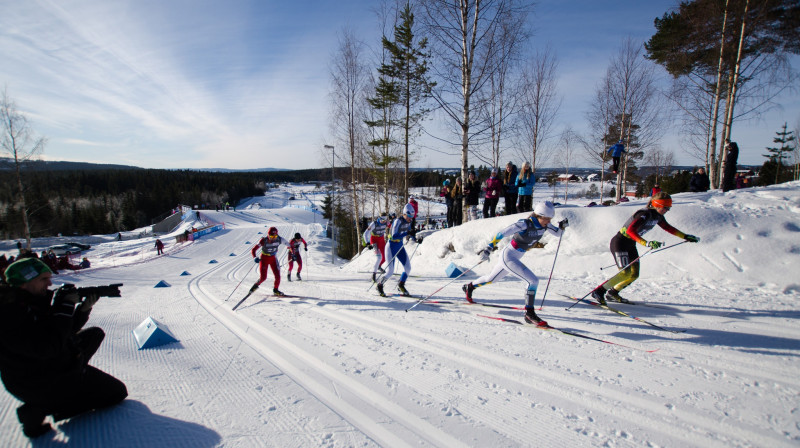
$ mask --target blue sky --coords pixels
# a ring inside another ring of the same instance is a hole
[[[0,83],[31,120],[36,131],[49,139],[44,158],[51,160],[68,160],[135,165],[150,168],[311,168],[328,166],[320,148],[332,143],[328,129],[329,62],[337,44],[337,35],[346,25],[371,45],[379,39],[374,11],[376,0],[309,1],[237,0],[226,1],[182,0],[89,1],[85,0],[0,0]],[[585,126],[584,114],[595,87],[625,37],[647,39],[653,32],[653,19],[674,5],[676,1],[559,1],[540,1],[532,20],[536,33],[530,45],[553,44],[559,59],[560,89],[564,99],[557,127],[570,126],[579,130]],[[758,122],[738,124],[733,134],[742,149],[740,163],[762,164],[764,150],[785,120],[792,129],[800,120],[800,96],[782,98],[785,108],[771,113]],[[418,166],[459,166],[459,157],[433,152],[414,162]],[[695,164],[679,147],[674,131],[663,140],[663,147],[674,150],[678,163]]]

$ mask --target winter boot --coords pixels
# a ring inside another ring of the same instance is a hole
[[[255,290],[259,288],[259,286],[258,284],[254,284],[249,291],[249,293],[253,293]]]
[[[472,298],[472,292],[476,289],[471,282],[463,285],[462,288],[466,295],[466,300],[470,303],[474,303],[473,299]]]
[[[380,296],[385,297],[386,297],[386,295],[384,291],[383,284],[378,282],[376,287],[378,291]]]
[[[273,294],[276,296],[284,296],[285,294],[280,291],[276,288],[273,288]]]
[[[299,272],[296,274],[296,278],[298,281],[302,281],[302,279],[300,273]]]
[[[594,290],[591,294],[592,298],[593,298],[602,305],[607,305],[606,298],[605,300],[606,289],[601,286]]]
[[[36,438],[53,430],[52,426],[44,421],[46,414],[41,410],[24,403],[23,405],[17,408],[18,419],[22,425],[23,433],[29,438]]]
[[[630,303],[630,301],[624,298],[619,295],[618,291],[612,288],[607,291],[606,295],[606,299],[609,300],[621,303]]]
[[[535,313],[534,308],[526,307],[526,312],[524,318],[525,323],[528,324],[535,325],[539,327],[548,327],[547,322],[543,320]]]
[[[405,282],[399,282],[397,286],[399,291],[401,292],[403,296],[410,296],[410,293],[406,290],[405,286]]]
[[[291,276],[291,272],[290,272],[288,273],[287,274],[287,280],[291,282],[292,281]]]

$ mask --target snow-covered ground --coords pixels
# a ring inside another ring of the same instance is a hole
[[[598,446],[797,447],[800,440],[800,182],[766,188],[676,195],[667,219],[677,228],[701,237],[700,244],[684,244],[643,258],[641,277],[623,295],[655,306],[617,305],[634,316],[682,333],[669,333],[601,309],[573,302],[559,294],[582,295],[613,273],[608,241],[644,200],[613,207],[585,207],[577,200],[557,209],[556,221],[567,216],[572,224],[563,237],[541,316],[554,326],[619,344],[613,345],[483,318],[480,314],[519,320],[523,311],[458,304],[422,305],[404,313],[415,301],[395,296],[381,299],[370,286],[371,252],[333,264],[320,217],[288,199],[302,186],[294,186],[239,205],[236,212],[201,211],[202,218],[225,223],[225,229],[185,244],[165,235],[166,255],[156,256],[152,237],[132,232],[120,243],[112,235],[81,238],[94,246],[86,254],[93,268],[56,275],[55,281],[87,286],[123,282],[123,298],[104,298],[95,307],[89,324],[102,327],[108,336],[91,363],[125,381],[131,394],[122,405],[60,423],[56,432],[36,440],[34,446],[306,447],[399,446]],[[406,288],[423,297],[443,287],[433,298],[461,302],[461,284],[491,269],[499,253],[453,284],[444,271],[451,262],[468,269],[493,234],[522,215],[471,222],[426,236],[419,248],[411,242],[413,272]],[[286,238],[299,231],[310,245],[304,255],[303,281],[287,282],[285,264],[280,289],[294,297],[276,298],[269,295],[272,278],[234,313],[231,309],[257,278],[250,248],[274,224]],[[508,278],[475,291],[475,299],[492,304],[523,306],[524,283]],[[149,316],[164,324],[181,342],[139,351],[131,331]],[[0,393],[0,446],[31,446],[19,429],[14,412],[19,403],[6,392]],[[539,276],[541,301],[559,241],[547,235],[545,248],[530,251],[523,259]],[[646,236],[673,244],[679,240],[657,228]],[[74,237],[35,240],[37,250]],[[0,252],[15,253],[15,241],[1,241]],[[200,224],[189,219],[175,233]],[[162,279],[171,287],[154,288]],[[396,277],[385,288],[394,292]]]

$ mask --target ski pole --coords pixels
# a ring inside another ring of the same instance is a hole
[[[386,265],[388,270],[388,267],[394,260],[400,252],[402,249],[403,251],[405,247],[405,243],[403,243],[398,251],[393,256]],[[367,291],[368,293],[371,289],[377,282],[372,282],[372,283],[368,289]],[[385,252],[385,247],[384,250]]]
[[[654,253],[669,249],[685,243],[689,241],[683,241],[678,243],[655,250],[651,251]],[[616,263],[608,266],[602,267],[599,269],[602,270],[613,267],[617,266]]]
[[[473,270],[479,265],[486,260],[481,260],[476,264],[459,275],[449,282],[432,293],[426,297],[420,300],[404,311],[407,312],[415,307],[431,298],[434,295],[446,287],[454,282],[467,273]]]
[[[225,300],[227,303],[227,301],[233,294],[238,288],[244,280],[249,274],[253,269],[253,268],[250,269],[240,281],[234,289]],[[257,263],[254,267],[258,266],[258,264]]]
[[[539,310],[542,310],[543,306],[549,286],[553,273],[561,243],[563,235],[563,229],[560,235],[559,234],[559,239],[556,251],[554,256],[554,260],[545,290],[542,299]]]

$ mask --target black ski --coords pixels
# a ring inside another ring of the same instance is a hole
[[[583,301],[593,306],[607,310],[615,313],[619,315],[633,319],[655,328],[664,331],[677,334],[679,333],[683,333],[687,330],[675,330],[663,327],[627,313],[618,309],[608,306],[587,298],[586,297]],[[574,300],[578,301],[581,299],[563,294],[559,294],[565,297]]]
[[[251,294],[257,290],[258,289],[253,289],[247,293],[232,309],[232,311],[235,311]]]
[[[633,347],[597,338],[574,332],[553,327],[549,325],[545,326],[540,326],[529,324],[519,320],[505,318],[496,316],[492,316],[477,314],[477,316],[512,324],[523,326],[527,328],[545,330],[557,332],[565,335],[601,342],[606,344],[615,345],[626,348],[643,351],[649,353],[657,352],[659,349],[649,350]]]

